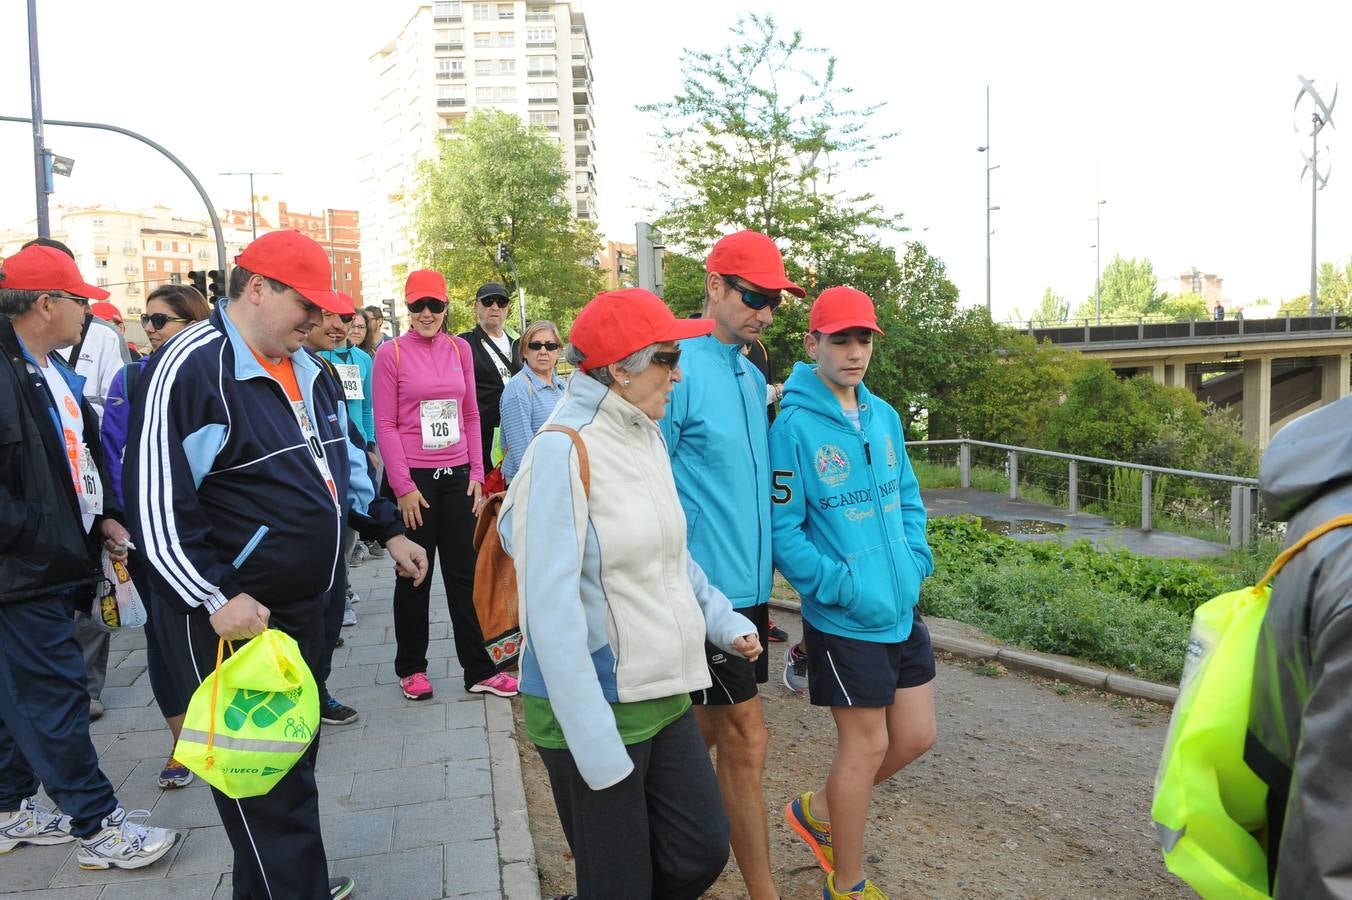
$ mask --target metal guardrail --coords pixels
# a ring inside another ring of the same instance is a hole
[[[1141,471],[1141,531],[1153,531],[1153,475],[1170,475],[1216,481],[1231,484],[1230,509],[1230,545],[1234,547],[1247,546],[1255,537],[1254,519],[1258,509],[1257,498],[1258,479],[1253,478],[1169,468],[970,439],[940,439],[906,442],[907,447],[956,445],[959,449],[958,464],[961,488],[971,488],[971,447],[976,446],[1002,450],[1007,453],[1010,499],[1018,499],[1018,464],[1020,455],[1041,456],[1068,461],[1067,510],[1072,514],[1079,513],[1078,466],[1083,463]]]
[[[1054,344],[1087,345],[1129,342],[1190,340],[1199,338],[1214,339],[1295,336],[1348,332],[1352,327],[1352,316],[1341,313],[1313,316],[1286,316],[1275,318],[1245,319],[1241,316],[1224,320],[1200,319],[1166,322],[1138,319],[1130,323],[1093,324],[1088,320],[1080,323],[1055,326],[1037,327],[1030,322],[1024,332],[1038,340],[1047,340]]]

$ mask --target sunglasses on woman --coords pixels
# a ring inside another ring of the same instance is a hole
[[[532,341],[527,344],[528,349],[534,351],[546,350],[552,352],[561,349],[562,344],[552,341]]]
[[[499,297],[497,298],[487,298],[480,301],[483,306],[487,307],[496,305],[500,309],[504,309],[508,308],[511,302],[510,299]]]
[[[195,321],[189,318],[175,317],[165,314],[159,313],[148,315],[143,314],[139,317],[143,328],[150,327],[157,331],[163,329],[169,322],[188,323]]]
[[[673,371],[678,366],[681,355],[681,351],[679,348],[673,351],[662,351],[654,352],[651,360]]]
[[[446,308],[446,302],[439,299],[431,298],[422,298],[407,303],[407,308],[411,313],[418,314],[426,310],[430,311],[435,314],[443,313]]]
[[[768,307],[772,311],[776,310],[783,300],[782,293],[778,292],[771,294],[761,293],[741,284],[737,284],[729,279],[726,279],[730,287],[741,295],[742,302],[748,307],[758,311]]]

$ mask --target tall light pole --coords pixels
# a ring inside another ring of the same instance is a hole
[[[1096,325],[1101,325],[1101,209],[1096,209],[1096,215],[1093,219],[1095,224],[1096,232],[1094,247],[1096,251],[1096,277],[1095,300]],[[1097,202],[1097,208],[1105,205],[1107,201],[1100,198]]]
[[[257,240],[257,233],[254,186],[254,176],[259,175],[279,176],[284,173],[277,172],[264,172],[242,171],[240,172],[223,172],[218,174],[225,176],[246,176],[249,178],[250,192],[250,217],[252,229],[252,239]]]
[[[48,200],[48,165],[44,137],[40,82],[39,54],[36,19],[36,0],[27,0],[29,57],[30,69],[31,115],[34,152],[36,216],[38,235],[45,238],[50,236]]]
[[[985,145],[978,147],[977,151],[986,154],[986,293],[986,305],[989,316],[992,308],[991,297],[991,237],[993,233],[991,226],[991,212],[1000,210],[1000,206],[991,206],[991,172],[999,168],[999,165],[991,165],[990,116],[990,90],[987,84],[986,89],[986,141]]]

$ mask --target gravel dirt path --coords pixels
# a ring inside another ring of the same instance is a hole
[[[875,790],[867,842],[869,876],[891,897],[1180,898],[1194,896],[1164,869],[1148,813],[1153,779],[1168,722],[1169,708],[1011,673],[998,666],[940,659],[936,684],[938,741],[930,753]],[[785,900],[820,897],[822,877],[810,853],[782,821],[783,803],[804,789],[819,789],[833,757],[834,730],[829,713],[786,691],[779,679],[785,647],[772,644],[771,681],[762,690],[771,743],[764,785],[771,825],[771,851],[778,885]],[[522,741],[522,765],[544,897],[566,893],[573,889],[572,865],[550,796],[547,778],[534,748]],[[707,897],[728,900],[745,896],[736,865],[732,862]],[[776,610],[774,618],[796,638],[802,628],[794,615]]]

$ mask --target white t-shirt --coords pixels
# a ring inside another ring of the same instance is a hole
[[[82,523],[86,534],[91,530],[95,515],[102,513],[102,501],[103,487],[99,474],[85,441],[83,417],[78,403],[64,377],[49,364],[42,373],[60,416],[63,440],[73,481],[82,512]]]
[[[504,364],[503,359],[511,359],[511,337],[505,333],[499,336],[488,335],[489,339],[500,352],[501,357],[489,351],[489,355],[498,371],[505,385],[512,376],[510,369]]]

